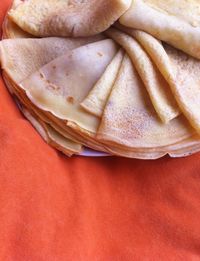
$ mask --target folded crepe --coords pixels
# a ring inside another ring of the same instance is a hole
[[[130,57],[142,80],[148,92],[154,107],[161,120],[166,123],[173,119],[179,115],[179,110],[170,88],[167,82],[156,67],[148,55],[143,49],[139,43],[132,37],[114,28],[111,28],[106,31],[106,35],[110,37],[123,47],[126,51]]]
[[[26,96],[22,89],[18,87],[19,82],[26,78],[32,73],[37,70],[45,64],[49,62],[55,58],[65,53],[69,50],[94,41],[99,40],[103,38],[102,36],[95,36],[95,37],[71,39],[64,38],[32,39],[28,39],[6,40],[2,41],[0,45],[1,55],[1,65],[4,71],[3,74],[5,79],[6,77],[7,87],[11,85],[15,86],[15,95],[22,100],[27,102],[25,104],[28,108],[32,108],[33,106]],[[46,115],[42,112],[34,108],[38,116],[50,124],[58,131],[67,138],[69,138],[80,143],[80,139],[76,137],[69,135],[69,129],[67,134],[65,128],[62,132],[62,123],[60,127],[57,120],[55,125],[53,119],[49,117],[51,115]],[[9,88],[12,93],[14,88]]]
[[[3,72],[3,77],[7,87],[14,98],[20,109],[25,116],[32,124],[46,142],[64,153],[69,156],[76,154],[80,154],[82,151],[82,145],[78,141],[70,137],[66,131],[65,131],[55,123],[46,117],[43,113],[38,111],[28,100],[26,96],[22,93],[14,82],[7,76],[5,72]]]
[[[51,113],[45,112],[39,109],[32,103],[30,101],[26,95],[25,91],[20,88],[19,85],[15,84],[5,72],[3,72],[3,76],[4,80],[6,83],[6,85],[14,97],[16,96],[22,105],[27,108],[41,121],[49,125],[59,134],[64,137],[68,140],[73,141],[77,144],[81,144],[99,151],[107,151],[105,147],[102,145],[100,145],[92,139],[91,140],[87,138],[87,139],[79,134],[77,134],[67,126],[66,127],[66,122],[61,120],[57,118],[53,115]],[[77,147],[74,148],[77,149]]]
[[[141,45],[147,53],[151,58],[154,63],[165,79],[169,84],[170,86],[171,78],[174,82],[175,76],[175,75],[172,62],[171,62],[169,57],[166,51],[163,46],[162,42],[157,39],[151,35],[143,31],[129,28],[121,25],[119,23],[115,23],[115,27],[124,32],[135,38]]]
[[[131,5],[131,0],[85,0],[87,1],[77,0],[29,0],[19,5],[16,9],[12,9],[9,13],[9,18],[25,31],[36,36],[72,36],[76,37],[81,36],[89,36],[97,34],[104,31],[112,25]]]
[[[190,55],[200,59],[200,4],[199,0],[172,0],[133,0],[131,8],[120,18],[120,23],[128,27],[136,29],[142,30],[149,33],[159,39],[166,42],[175,47],[182,50]]]
[[[4,39],[8,39],[25,38],[33,38],[33,35],[30,34],[26,32],[21,29],[14,23],[9,19],[6,17],[3,23],[2,29],[3,33],[2,38]]]
[[[34,36],[22,30],[18,25],[11,21],[8,17],[8,15],[7,14],[4,20],[2,28],[3,32],[3,39],[7,39],[24,38],[31,38]],[[13,10],[17,8],[17,6],[23,3],[23,1],[19,0],[14,0],[11,7],[11,10]]]
[[[124,56],[124,52],[121,48],[108,66],[105,71],[101,77],[97,82],[93,88],[89,93],[88,95],[81,104],[81,105],[85,110],[98,117],[101,117],[105,106],[113,85],[117,76],[119,70]]]
[[[98,41],[104,38],[102,35],[97,35],[97,36],[85,38],[78,38],[74,39],[70,38],[60,38],[54,37],[38,39],[12,39],[4,40],[0,42],[0,59],[2,68],[10,75],[13,80],[18,83],[37,70],[54,59],[64,54],[68,51],[83,45],[97,41]]]
[[[97,150],[105,150],[102,145],[101,147],[93,141],[85,140],[85,137],[78,135],[72,131],[69,127],[67,127],[65,122],[56,118],[53,114],[40,110],[35,106],[31,102],[28,98],[24,90],[19,86],[19,82],[26,78],[35,71],[37,70],[52,59],[58,56],[67,52],[67,50],[72,49],[78,45],[84,44],[88,42],[94,42],[95,40],[99,40],[103,38],[102,36],[96,36],[94,37],[74,39],[55,38],[41,39],[24,39],[20,41],[18,40],[5,40],[1,42],[2,66],[4,68],[3,75],[7,82],[7,86],[12,85],[16,95],[24,102],[26,107],[33,109],[36,114],[43,120],[48,123],[58,131],[64,136],[69,138],[75,141],[91,147]],[[97,55],[101,55],[100,53]],[[35,48],[34,50],[33,45]]]
[[[141,150],[149,152],[160,152],[164,151],[162,147],[168,147],[176,143],[179,143],[189,138],[194,135],[194,131],[182,115],[166,124],[160,122],[155,112],[145,88],[131,61],[127,55],[123,61],[121,68],[116,81],[114,85],[103,115],[101,123],[98,131],[97,138],[109,146],[113,145],[113,148],[121,149],[127,153],[133,151],[137,150],[140,152]]]
[[[200,61],[168,45],[164,43],[164,48],[168,55],[172,64],[175,75],[175,79],[171,83],[172,90],[181,110],[187,118],[192,126],[195,128],[198,133],[200,133],[200,112],[199,108],[200,100],[200,77],[199,79],[200,71]]]
[[[12,83],[13,81],[15,84],[15,88],[23,99],[27,99],[26,94],[18,85],[19,83],[41,67],[57,57],[64,54],[69,50],[73,49],[80,46],[103,38],[103,37],[99,35],[94,37],[82,38],[73,39],[69,38],[54,38],[32,39],[26,39],[6,40],[2,41],[0,45],[1,55],[1,65],[4,71],[4,76],[7,75],[7,81]],[[31,104],[30,101],[26,101],[28,102],[30,108]],[[74,136],[70,138],[74,141]]]
[[[105,40],[86,45],[67,52],[66,54],[54,60],[37,71],[21,82],[20,87],[26,91],[26,94],[32,102],[34,104],[39,108],[43,110],[51,113],[58,118],[63,120],[70,124],[71,123],[76,125],[88,133],[88,135],[94,136],[99,124],[99,119],[83,110],[80,105],[80,103],[88,94],[91,89],[103,73],[108,65],[112,60],[118,49],[117,45],[111,40]]]
[[[79,143],[79,141],[73,137],[71,137],[67,131],[63,128],[63,124],[62,126],[59,121],[56,121],[48,115],[43,112],[43,111],[38,109],[37,107],[32,104],[26,95],[26,93],[22,90],[21,90],[17,84],[13,82],[11,78],[5,73],[7,72],[3,72],[3,77],[7,87],[14,98],[18,98],[17,99],[23,106],[27,108],[39,119],[43,122],[47,123],[47,124],[52,126],[52,128],[53,128],[63,136],[75,142]]]
[[[200,113],[199,109],[200,99],[200,82],[199,78],[200,70],[200,61],[190,56],[185,53],[170,46],[161,42],[152,36],[147,33],[137,30],[127,28],[117,25],[120,29],[131,35],[137,39],[154,62],[159,70],[162,74],[165,79],[169,84],[176,100],[181,110],[198,133],[200,132]]]
[[[23,105],[23,109],[26,116],[44,137],[49,144],[68,155],[76,154],[80,153],[82,146],[78,142],[99,150],[109,151],[112,154],[129,157],[145,159],[154,159],[162,157],[167,153],[175,157],[188,155],[200,150],[200,144],[199,137],[189,126],[185,126],[188,124],[184,117],[180,117],[174,120],[170,121],[169,125],[176,121],[180,121],[181,123],[175,123],[171,130],[174,128],[174,133],[169,133],[173,140],[167,145],[160,145],[159,143],[153,147],[148,147],[132,146],[132,144],[126,145],[120,142],[107,139],[98,141],[95,135],[98,127],[89,130],[86,123],[86,128],[81,124],[76,116],[74,122],[71,118],[68,120],[58,117],[58,115],[49,110],[44,110],[44,108],[40,108],[37,103],[43,98],[36,90],[36,97],[33,97],[28,88],[28,84],[25,89],[25,86],[19,85],[19,82],[25,81],[27,77],[31,77],[33,73],[46,64],[50,63],[54,58],[67,53],[60,54],[53,58],[54,54],[53,53],[52,57],[49,50],[50,57],[43,57],[38,61],[36,57],[36,65],[30,65],[28,62],[28,68],[23,67],[22,63],[20,64],[20,58],[16,58],[11,51],[10,60],[7,61],[9,49],[5,43],[6,48],[1,47],[1,59],[3,62],[9,69],[4,71],[4,76],[7,81],[11,92],[19,98]],[[111,97],[113,92],[112,90],[113,84],[107,84],[110,82],[115,82],[117,76],[117,82],[119,77],[118,73],[122,60],[122,52],[121,55],[121,61],[119,61],[120,54],[120,50],[116,56],[117,47],[115,53],[109,63],[105,67],[104,72],[95,86],[89,93],[88,97],[94,98],[95,92],[98,97],[97,102],[101,111],[98,116],[101,116],[109,96]],[[48,77],[47,79],[47,93],[50,92],[59,96],[59,87],[57,90],[57,86],[60,82],[62,86],[62,80],[55,83],[52,83],[50,75],[52,71],[47,69],[46,72]],[[29,55],[28,59],[34,61],[33,57],[36,56],[38,51],[40,56],[44,56],[46,49],[42,55],[42,49],[38,47],[37,51],[32,54],[28,52],[31,48],[25,48],[19,55],[25,54],[26,58],[28,53]],[[15,66],[11,66],[16,63],[19,67],[18,72],[24,77],[16,77],[17,73],[15,70]],[[150,110],[154,115],[159,123],[160,123],[152,106],[151,102],[149,102]],[[59,69],[55,72],[57,68],[53,67],[54,75],[62,78],[61,74],[58,73]],[[74,101],[72,96],[67,96],[67,103],[73,103]],[[135,37],[140,44],[144,47],[139,38],[143,39],[142,31],[138,38]],[[127,88],[126,80],[125,79],[122,86],[126,86],[125,90],[129,93],[129,88]],[[166,137],[161,130],[158,130],[157,134]],[[68,49],[73,49],[82,45],[81,44]],[[182,132],[179,133],[179,128],[181,124]],[[15,27],[11,27],[11,32],[15,30]],[[37,100],[33,105],[33,98]],[[40,78],[45,75],[41,72]],[[102,56],[101,51],[97,55]],[[134,96],[138,92],[134,90]],[[112,99],[109,99],[108,105],[110,101],[112,104]],[[96,116],[96,120],[100,123],[100,121]],[[139,81],[141,81],[140,77],[137,75]],[[74,141],[72,141],[67,137],[74,139]],[[58,52],[52,49],[51,52]],[[114,70],[114,60],[116,61]],[[123,92],[121,92],[121,98],[123,96]],[[91,109],[95,111],[95,106]],[[149,55],[152,58],[148,51],[146,51]],[[112,70],[108,70],[109,66]],[[88,106],[88,110],[90,113],[90,109]],[[100,144],[103,140],[104,144]],[[149,48],[150,52],[153,49]],[[110,78],[109,76],[108,72],[110,72]],[[97,87],[99,82],[99,89]],[[145,92],[146,96],[148,97],[147,93]],[[119,101],[123,100],[123,97]],[[128,101],[126,104],[129,105]],[[80,105],[81,98],[79,102]],[[123,125],[123,120],[121,124]],[[176,130],[178,134],[176,135]],[[72,59],[74,61],[73,56]]]

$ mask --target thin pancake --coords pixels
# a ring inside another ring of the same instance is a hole
[[[75,47],[78,45],[87,43],[89,41],[93,41],[104,38],[100,36],[91,37],[83,39],[82,38],[76,39],[53,38],[43,39],[36,39],[6,40],[1,42],[1,56],[4,58],[1,60],[4,71],[4,78],[6,77],[7,82],[15,86],[15,90],[17,91],[17,96],[26,101],[26,106],[33,107],[33,104],[27,98],[26,94],[23,89],[19,88],[19,81],[27,77],[32,73],[37,70],[52,59],[60,55],[65,53],[74,46]],[[100,149],[100,146],[93,141],[91,142],[80,136],[76,134],[70,129],[66,125],[66,123],[61,121],[48,112],[42,112],[40,109],[39,114],[42,118],[55,127],[55,124],[61,128],[66,132],[67,136],[71,139],[82,143],[95,149]],[[38,113],[38,108],[34,107],[34,111]],[[101,145],[102,150],[106,150],[102,147]],[[55,129],[59,130],[58,127]],[[28,66],[23,66],[26,64]]]
[[[101,35],[92,37],[71,39],[73,38],[55,38],[57,37],[38,39],[12,39],[4,40],[0,42],[0,59],[2,67],[11,77],[15,82],[19,82],[38,69],[59,56],[64,54],[68,51],[83,45],[97,41],[98,41],[105,37]]]
[[[154,107],[161,120],[166,123],[175,118],[179,114],[179,110],[177,106],[176,102],[172,94],[170,87],[163,77],[150,58],[140,45],[135,39],[124,33],[114,28],[110,28],[110,29],[106,31],[106,35],[110,37],[122,46],[126,50],[129,55],[139,74],[148,92]]]
[[[166,80],[168,82],[180,108],[191,124],[197,131],[199,134],[200,130],[200,113],[199,109],[200,99],[200,81],[199,77],[200,71],[200,61],[166,44],[162,44],[162,43],[152,36],[144,32],[120,27],[120,28],[136,38],[141,44],[146,51],[151,57],[154,62]]]
[[[187,118],[199,134],[200,132],[200,112],[199,108],[200,100],[200,60],[193,58],[182,52],[166,44],[165,43],[164,48],[167,53],[172,64],[175,75],[175,79],[171,82],[171,86],[175,97],[182,111]]]
[[[25,90],[28,97],[36,106],[45,111],[49,111],[58,118],[69,121],[74,122],[87,131],[93,136],[97,129],[99,124],[99,119],[87,113],[81,108],[80,103],[87,95],[91,89],[104,72],[106,68],[113,58],[116,53],[118,48],[112,40],[105,40],[84,46],[68,52],[67,54],[56,59],[43,67],[37,72],[33,74],[21,83],[20,86]]]
[[[87,139],[81,139],[80,136],[75,137],[79,140],[79,141],[85,145],[100,151],[106,151],[112,154],[128,157],[142,159],[156,159],[168,154],[173,157],[180,157],[187,156],[199,151],[200,149],[200,140],[199,136],[195,135],[194,136],[188,139],[187,139],[180,143],[174,144],[170,146],[166,147],[153,148],[147,149],[143,149],[127,150],[129,149],[124,150],[113,145],[111,146],[102,146],[94,145],[94,141],[90,142],[88,140],[88,136]],[[52,125],[52,121],[49,122],[49,118],[46,122],[53,126],[53,129],[57,130],[62,136],[69,138],[68,133],[66,136],[66,127],[61,128],[55,124]],[[39,112],[39,118],[41,118],[41,114]],[[32,108],[30,105],[27,107]],[[38,113],[38,110],[36,110],[36,113]]]
[[[149,33],[159,39],[168,43],[177,48],[182,50],[190,55],[200,59],[200,4],[199,0],[155,0],[134,0],[131,7],[120,19],[120,23],[128,27],[136,29],[142,30]]]
[[[134,149],[128,150],[126,147],[126,150],[116,147],[114,143],[112,146],[94,146],[94,141],[88,143],[88,137],[81,139],[79,134],[77,138],[82,143],[92,148],[103,151],[106,151],[112,154],[142,159],[155,159],[160,157],[166,154],[167,152],[174,157],[184,156],[189,155],[195,152],[199,151],[200,144],[199,137],[195,136],[185,140],[181,143],[176,144],[166,147],[153,148],[145,149],[138,149],[132,150]],[[44,113],[42,111],[42,118],[40,110],[38,115],[38,109],[33,104],[27,103],[27,98],[23,96],[17,92],[16,94],[16,90],[18,90],[12,82],[7,80],[7,76],[3,73],[4,78],[6,81],[7,86],[12,85],[14,86],[13,90],[22,103],[30,109],[34,111],[38,117],[47,123],[51,125],[55,129],[63,136],[68,138],[68,130],[66,131],[66,126],[64,125],[59,126],[61,122],[58,121],[59,125],[56,125],[54,122],[50,121],[52,115],[48,115],[48,118],[44,117]]]
[[[108,98],[116,78],[121,65],[122,60],[124,56],[124,52],[121,48],[106,69],[105,71],[88,95],[81,104],[81,105],[85,110],[98,117],[101,117]]]
[[[161,42],[151,35],[145,32],[139,30],[131,29],[116,23],[115,26],[119,29],[126,33],[127,33],[135,38],[141,45],[151,58],[165,79],[169,84],[170,86],[171,80],[171,78],[174,82],[175,76],[175,72],[174,74],[173,66],[168,55],[165,50]]]
[[[77,133],[77,125],[76,128],[73,128],[71,134],[73,138],[76,138],[76,140],[89,147],[97,150],[102,151],[108,152],[112,154],[120,155],[119,152],[124,154],[120,154],[127,157],[131,157],[143,159],[155,159],[160,157],[166,154],[173,155],[173,157],[179,157],[183,156],[190,155],[195,152],[199,151],[200,143],[200,139],[198,135],[194,135],[190,138],[186,139],[182,142],[176,143],[172,145],[168,146],[153,148],[148,148],[143,149],[139,148],[130,150],[126,148],[126,151],[122,150],[123,146],[116,146],[116,144],[108,144],[111,146],[105,145],[100,145],[93,140],[95,139],[90,139],[87,134],[87,132],[85,136],[83,130],[79,129]],[[54,124],[52,125],[52,121],[47,120],[47,122],[55,128],[60,133],[68,138],[69,138],[69,130],[65,124],[60,124],[61,122],[55,120],[55,118],[48,114],[48,118],[53,119],[53,120],[59,124],[59,128]],[[72,123],[70,125],[74,127]],[[65,135],[67,130],[67,136]],[[38,112],[38,108],[36,111]]]
[[[57,125],[49,121],[44,115],[38,114],[38,111],[33,108],[27,101],[16,89],[14,84],[10,81],[9,80],[9,76],[8,78],[3,74],[6,84],[9,88],[20,109],[27,119],[32,123],[35,128],[46,142],[64,153],[69,156],[73,154],[77,154],[81,153],[82,149],[82,145],[79,143],[70,139],[69,135]]]
[[[159,121],[150,101],[142,82],[134,68],[128,56],[126,56],[121,67],[119,74],[112,91],[103,115],[100,127],[99,128],[97,138],[107,144],[115,144],[120,145],[129,150],[139,148],[139,149],[152,148],[156,149],[162,146],[168,146],[182,141],[187,138],[189,138],[194,132],[189,126],[186,120],[181,116],[173,120],[167,124],[164,124]]]
[[[11,78],[5,73],[7,72],[3,72],[3,77],[6,83],[6,85],[9,89],[11,93],[17,97],[24,106],[28,108],[42,121],[46,123],[51,126],[60,134],[66,138],[71,140],[77,143],[80,143],[88,147],[101,151],[107,151],[105,147],[105,146],[98,144],[94,139],[90,139],[88,136],[86,140],[86,138],[78,133],[76,133],[66,125],[66,121],[61,120],[57,118],[52,114],[48,112],[43,111],[38,108],[32,103],[30,101],[26,95],[25,91],[24,90],[20,88],[20,86],[13,82]]]
[[[86,0],[88,1],[74,0],[69,1],[67,0],[29,0],[18,6],[16,9],[9,12],[9,18],[13,21],[25,31],[37,36],[45,37],[48,36],[65,36],[82,37],[94,35],[104,31],[112,25],[131,5],[131,0]]]
[[[56,122],[58,121],[53,121],[49,115],[47,115],[42,111],[32,104],[23,91],[19,88],[17,84],[16,85],[4,71],[3,74],[3,78],[10,93],[19,100],[21,104],[30,110],[42,121],[52,126],[52,128],[53,128],[63,136],[75,142],[79,143],[79,141],[73,137],[71,137],[69,133]]]

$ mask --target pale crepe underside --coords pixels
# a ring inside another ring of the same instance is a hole
[[[101,117],[108,98],[116,78],[121,65],[122,60],[124,56],[124,52],[121,48],[108,66],[103,74],[88,95],[81,104],[81,105],[85,110],[98,117]]]
[[[114,28],[111,28],[106,31],[106,35],[110,37],[122,46],[127,52],[130,57],[142,80],[148,92],[154,107],[161,120],[166,123],[173,119],[179,115],[179,110],[177,106],[176,102],[172,94],[170,87],[150,58],[137,41],[132,37]]]
[[[199,108],[200,100],[200,61],[166,44],[162,44],[162,43],[152,36],[144,32],[121,27],[119,28],[123,30],[135,37],[141,44],[146,51],[150,56],[166,80],[169,84],[174,95],[182,111],[189,121],[194,128],[200,133],[200,112]]]
[[[168,43],[177,48],[182,50],[187,53],[197,58],[200,58],[200,4],[199,0],[134,0],[131,7],[125,14],[121,16],[120,23],[128,27],[133,27],[131,28],[142,30],[149,33],[159,39]]]
[[[9,18],[11,19],[25,31],[36,36],[46,37],[47,36],[89,36],[97,34],[104,31],[112,25],[131,5],[131,0],[85,0],[87,1],[75,0],[29,0],[18,6],[16,9],[9,12]]]
[[[164,124],[159,121],[157,117],[141,80],[127,55],[124,60],[105,109],[97,136],[99,140],[103,140],[107,144],[116,144],[120,147],[129,150],[139,148],[153,148],[155,149],[164,146],[168,146],[190,137],[194,132],[189,126],[186,120],[181,116],[173,120],[167,124]]]

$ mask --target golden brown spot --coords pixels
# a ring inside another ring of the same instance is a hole
[[[97,52],[98,56],[102,57],[104,55],[102,53],[98,52],[98,54]]]
[[[40,72],[39,74],[41,79],[44,79],[45,78],[43,74],[43,73]]]
[[[48,81],[48,89],[52,90],[57,91],[61,88],[60,87]]]
[[[74,98],[70,96],[67,97],[67,102],[71,103],[72,105],[74,102]]]

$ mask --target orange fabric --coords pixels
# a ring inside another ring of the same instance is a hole
[[[1,80],[0,85],[0,261],[63,261],[68,260],[87,261],[138,260],[153,261],[162,260],[166,261],[189,260],[200,260],[200,154],[180,159],[171,159],[167,157],[156,161],[143,161],[126,159],[114,157],[110,158],[87,158],[79,157],[67,158],[45,144],[29,123],[22,117]],[[0,0],[0,20],[1,22],[10,1]]]

